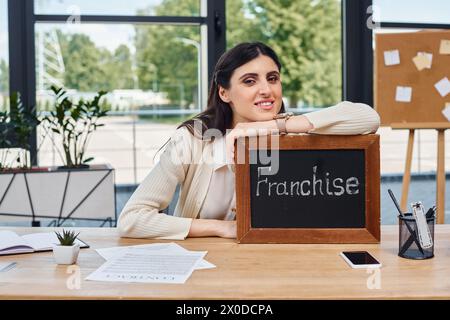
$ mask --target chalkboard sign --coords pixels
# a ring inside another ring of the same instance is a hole
[[[348,136],[288,135],[259,138],[250,138],[240,139],[237,144],[238,151],[244,154],[243,161],[236,161],[236,192],[238,239],[242,243],[377,243],[380,239],[380,221],[379,196],[380,188],[379,135]],[[262,145],[260,139],[267,139]]]

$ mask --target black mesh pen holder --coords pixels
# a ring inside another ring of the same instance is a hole
[[[428,227],[430,231],[431,237],[433,241],[433,245],[429,248],[425,248],[421,247],[417,230],[417,225],[412,213],[407,213],[403,216],[399,216],[399,251],[398,256],[403,258],[420,260],[424,259],[428,259],[434,257],[434,235],[435,217],[426,218]]]

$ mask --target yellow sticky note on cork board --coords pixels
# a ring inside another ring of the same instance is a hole
[[[429,59],[426,55],[417,55],[417,56],[413,58],[413,62],[414,62],[418,70],[420,71],[426,68],[430,68],[428,67],[432,64],[431,63]]]
[[[450,55],[450,40],[441,40],[440,47],[440,54],[449,55]]]

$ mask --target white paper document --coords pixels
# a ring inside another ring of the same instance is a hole
[[[407,87],[397,86],[395,100],[399,102],[411,102],[412,96],[412,89],[411,87]]]
[[[393,50],[391,51],[384,51],[384,57],[385,65],[388,66],[396,65],[400,64],[400,55],[398,50]]]
[[[450,93],[450,82],[448,78],[446,77],[444,78],[435,84],[435,87],[441,96],[444,97],[448,94]]]
[[[153,251],[181,252],[190,252],[178,244],[171,242],[173,243],[157,243],[140,245],[132,246],[114,247],[108,248],[96,249],[97,253],[101,256],[106,260],[109,260],[113,258],[117,255],[123,254],[126,250],[131,249],[137,249]],[[205,269],[215,268],[215,265],[203,259],[195,267],[196,270]]]
[[[176,283],[180,284],[185,283],[192,273],[200,260],[206,255],[207,251],[199,252],[192,251],[173,253],[157,250],[128,249],[121,254],[116,256],[106,262],[99,268],[88,276],[85,280],[97,281],[120,282],[164,283]]]

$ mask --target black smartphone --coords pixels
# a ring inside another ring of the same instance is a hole
[[[353,268],[379,268],[382,266],[380,262],[376,259],[369,253],[365,251],[349,251],[347,252],[341,252],[340,254],[347,263]]]

